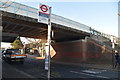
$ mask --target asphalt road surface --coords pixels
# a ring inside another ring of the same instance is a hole
[[[73,65],[63,64],[57,63],[53,63],[52,61],[51,66],[51,78],[55,79],[53,78],[59,79],[57,78],[61,79],[64,78],[68,79],[66,78],[73,79],[71,78],[81,79],[79,78],[85,79],[89,78],[90,79],[107,79],[118,80],[119,78],[119,76],[120,72],[116,71],[108,70],[104,70],[91,68],[79,66]],[[31,58],[28,56],[26,59],[24,64],[23,65],[19,63],[14,63],[10,64],[5,62],[6,61],[2,61],[2,76],[3,80],[6,78],[8,79],[13,78],[27,79],[28,78],[36,79],[43,78],[47,78],[47,71],[45,71],[44,66],[44,60]]]

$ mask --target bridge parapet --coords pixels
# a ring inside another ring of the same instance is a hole
[[[2,8],[0,8],[0,10],[7,12],[12,13],[19,15],[30,17],[36,19],[38,19],[38,9],[28,6],[18,3],[14,2],[9,2],[3,5],[5,6]],[[80,30],[90,33],[90,27],[89,27],[85,25],[74,21],[60,16],[53,14],[52,14],[51,18],[51,22],[54,23],[69,27]],[[4,4],[0,2],[0,5],[2,5]]]

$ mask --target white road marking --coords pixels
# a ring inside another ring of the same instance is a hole
[[[106,70],[93,69],[89,69],[87,70],[83,70],[82,72],[90,73],[95,74],[99,74],[106,71]]]
[[[96,75],[84,73],[82,72],[71,71],[69,71],[73,73],[86,75],[95,77],[102,78],[107,78],[108,80],[108,77],[107,77]]]
[[[91,73],[96,74],[102,73],[100,72],[93,71],[87,70],[85,70],[81,72]]]
[[[89,70],[93,70],[102,71],[103,72],[108,70],[104,70],[96,69],[87,69]]]

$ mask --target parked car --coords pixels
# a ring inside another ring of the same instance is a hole
[[[24,63],[25,59],[27,56],[27,55],[22,53],[24,52],[20,49],[9,49],[5,50],[2,54],[2,59],[7,62],[11,63],[12,62],[20,62],[22,65]]]

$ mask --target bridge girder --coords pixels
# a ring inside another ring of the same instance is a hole
[[[30,18],[25,16],[17,15],[12,13],[4,12],[2,16],[2,22],[3,30],[2,32],[12,33],[14,34],[18,34],[19,36],[26,37],[34,38],[45,39],[47,38],[47,25],[42,23],[37,22],[37,19]],[[54,37],[52,37],[53,40],[57,42],[65,41],[76,40],[85,38],[85,36],[90,36],[90,34],[79,30],[75,29],[65,26],[58,24],[52,23],[52,30],[54,33]],[[2,37],[4,38],[4,36]],[[2,40],[4,41],[4,39]]]

